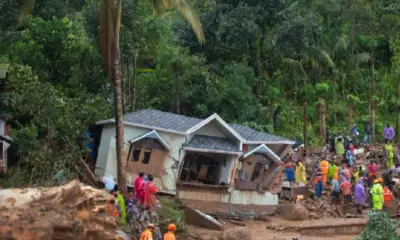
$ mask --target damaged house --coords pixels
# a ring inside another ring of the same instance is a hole
[[[234,124],[228,124],[215,113],[206,119],[199,119],[156,110],[146,109],[124,115],[124,136],[125,144],[124,148],[127,162],[127,178],[128,186],[132,186],[133,181],[139,172],[153,175],[155,184],[159,187],[161,192],[175,195],[180,199],[198,200],[237,204],[274,205],[278,203],[277,195],[269,192],[270,183],[283,164],[281,160],[287,155],[294,142],[277,136],[257,131],[248,127]],[[115,125],[114,118],[97,122],[102,128],[95,173],[99,177],[112,175],[117,176]]]

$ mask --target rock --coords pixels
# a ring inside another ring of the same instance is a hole
[[[223,240],[250,240],[252,239],[251,234],[249,228],[245,227],[237,227],[230,229],[226,230],[223,234]]]
[[[309,219],[308,212],[307,208],[300,204],[281,204],[279,208],[279,213],[282,218],[286,220],[298,221],[307,220]]]

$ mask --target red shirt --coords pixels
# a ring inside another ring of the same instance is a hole
[[[351,193],[352,188],[352,184],[348,181],[345,181],[341,183],[340,188],[342,191],[344,195],[350,195]]]

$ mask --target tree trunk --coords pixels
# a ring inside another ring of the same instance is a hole
[[[125,165],[126,160],[124,152],[124,137],[123,114],[123,98],[121,72],[120,66],[119,57],[118,57],[114,59],[112,68],[112,79],[114,83],[114,95],[115,111],[116,133],[116,146],[118,181],[118,187],[121,192],[125,195],[127,193],[126,174],[126,169]],[[117,51],[119,56],[119,48]]]
[[[137,64],[138,50],[136,49],[133,54],[132,71],[132,82],[130,91],[131,91],[130,97],[131,95],[130,101],[131,111],[134,112],[136,108],[136,95],[137,77],[136,79]]]
[[[304,145],[306,149],[308,147],[307,134],[307,124],[308,126],[307,119],[307,102],[305,102],[304,105],[304,130],[303,128],[304,133],[303,131],[304,137]]]
[[[112,49],[115,51],[112,51],[111,58],[112,67],[111,72],[111,79],[114,84],[114,97],[115,111],[116,133],[116,146],[117,168],[117,173],[118,177],[117,181],[119,189],[123,195],[127,196],[126,168],[126,157],[124,151],[124,136],[123,113],[123,85],[122,78],[120,57],[119,36],[119,29],[121,18],[121,5],[122,0],[119,0],[117,4],[118,8],[117,16],[117,20],[114,24],[114,32],[115,39],[112,43]]]
[[[321,124],[320,125],[320,135],[324,144],[326,141],[326,109],[325,100],[322,98],[320,98],[318,102],[319,107],[320,119]]]
[[[348,108],[348,120],[349,128],[347,129],[351,129],[353,122],[353,110],[354,106],[353,103],[349,103]]]
[[[375,125],[376,127],[376,105],[374,97],[375,93],[375,74],[374,65],[374,61],[373,52],[372,55],[371,61],[372,73],[372,85],[371,92],[372,104],[371,108],[372,120],[372,136],[373,144],[377,143],[376,142]]]
[[[173,64],[173,68],[175,75],[175,84],[176,90],[175,97],[176,113],[179,114],[180,114],[180,83],[179,68],[177,63],[175,63]]]
[[[399,85],[400,85],[398,76],[397,67],[396,65],[396,101],[395,99],[396,105],[396,130],[395,134],[397,143],[399,141],[400,119],[399,99]]]

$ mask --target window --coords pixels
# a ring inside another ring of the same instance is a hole
[[[150,160],[151,154],[151,149],[145,149],[143,147],[142,151],[144,150],[144,156],[142,162],[144,164],[148,164]]]
[[[141,149],[139,149],[135,148],[133,152],[132,159],[132,160],[136,162],[139,161],[139,160]]]

